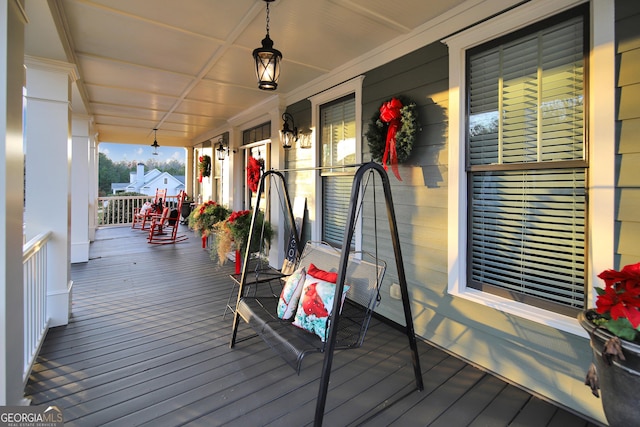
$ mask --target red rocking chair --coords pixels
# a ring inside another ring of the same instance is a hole
[[[186,240],[188,237],[185,235],[177,235],[178,229],[180,223],[179,214],[186,195],[182,190],[178,196],[178,204],[176,209],[172,209],[177,213],[174,217],[169,214],[173,211],[168,207],[165,207],[161,215],[152,216],[148,239],[148,243],[153,244],[172,244]]]
[[[139,224],[141,230],[147,230],[150,228],[148,226],[153,216],[161,214],[162,213],[153,209],[154,206],[164,205],[166,201],[166,197],[167,189],[162,190],[160,189],[156,189],[156,193],[153,200],[146,210],[144,206],[141,208],[135,208],[133,216],[132,229],[137,229],[136,224]]]

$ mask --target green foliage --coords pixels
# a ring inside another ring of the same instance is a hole
[[[226,258],[226,254],[233,249],[237,249],[243,258],[247,247],[252,215],[252,211],[245,210],[243,211],[234,211],[226,220],[216,223],[214,227],[215,231],[215,237],[210,255],[213,260],[217,259],[222,266]],[[271,224],[265,220],[264,213],[260,210],[257,217],[250,245],[250,253],[260,252],[269,245],[273,235],[273,230]]]
[[[210,201],[197,206],[190,214],[188,220],[189,227],[193,229],[199,236],[208,236],[214,229],[215,224],[225,220],[229,217],[231,211],[216,202]]]
[[[624,318],[619,318],[615,320],[610,320],[606,322],[605,326],[610,332],[619,337],[626,340],[630,341],[634,341],[638,335],[638,332],[640,332],[640,326],[639,329],[634,329],[632,325],[628,319]]]
[[[111,184],[114,183],[129,182],[130,170],[130,166],[124,162],[115,163],[103,153],[99,153],[99,161],[98,165],[99,169],[98,182],[100,196],[105,196],[112,193]]]
[[[234,242],[240,242],[240,249],[243,256],[248,242],[252,215],[252,211],[240,211],[240,215],[236,216],[235,220],[231,221],[233,214],[229,217],[229,226]],[[258,211],[252,240],[250,252],[258,252],[261,248],[261,243],[269,244],[272,238],[273,233],[271,225],[268,221],[265,221],[264,213],[262,211]],[[262,234],[262,243],[260,238]]]
[[[421,129],[418,119],[416,104],[403,97],[396,97],[402,104],[400,126],[396,134],[396,145],[397,159],[398,163],[403,163],[409,158],[418,133]],[[382,162],[386,146],[387,133],[389,128],[388,123],[384,123],[380,118],[380,112],[378,109],[371,118],[365,136],[368,142],[371,158],[375,161]]]

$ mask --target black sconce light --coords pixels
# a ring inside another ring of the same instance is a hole
[[[223,161],[228,154],[229,156],[229,146],[227,143],[225,147],[223,138],[218,139],[218,146],[216,150],[217,159],[221,161]]]
[[[253,53],[258,81],[258,88],[265,90],[274,90],[277,88],[280,71],[280,62],[282,58],[282,53],[278,50],[273,48],[273,42],[270,38],[269,33],[269,3],[275,0],[263,0],[267,3],[266,8],[266,36],[262,41],[262,46],[254,50]]]
[[[281,138],[284,149],[290,149],[294,143],[298,141],[298,130],[294,122],[293,116],[286,112],[282,114],[283,123],[283,127],[281,131]],[[291,123],[291,129],[289,126],[289,120]]]
[[[157,151],[160,146],[157,141],[156,134],[157,136],[157,128],[154,128],[154,141],[151,145],[154,149],[153,155],[158,155],[158,151]]]

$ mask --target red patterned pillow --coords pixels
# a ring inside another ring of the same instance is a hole
[[[335,283],[312,276],[312,271],[319,275],[334,280],[338,277],[336,273],[329,273],[319,270],[311,264],[308,269],[301,296],[298,305],[293,324],[298,327],[316,334],[323,342],[327,339],[329,318],[332,311],[336,287]],[[340,308],[344,302],[349,286],[345,284]]]

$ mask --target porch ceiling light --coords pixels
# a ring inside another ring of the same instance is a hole
[[[254,49],[253,53],[258,81],[258,88],[265,90],[273,90],[277,89],[278,82],[280,71],[280,62],[282,58],[282,53],[278,50],[273,48],[273,42],[270,38],[269,33],[269,3],[275,0],[263,0],[267,3],[266,8],[266,36],[262,41],[262,46],[258,48]]]
[[[294,122],[293,116],[286,112],[282,114],[283,123],[283,127],[281,131],[281,139],[284,149],[290,149],[294,143],[298,141],[298,130]],[[289,120],[291,123],[291,129],[289,126]]]
[[[157,136],[156,138],[157,132],[157,128],[154,128],[154,141],[151,145],[154,149],[153,155],[158,155],[158,151],[157,151],[160,146],[157,141]]]

